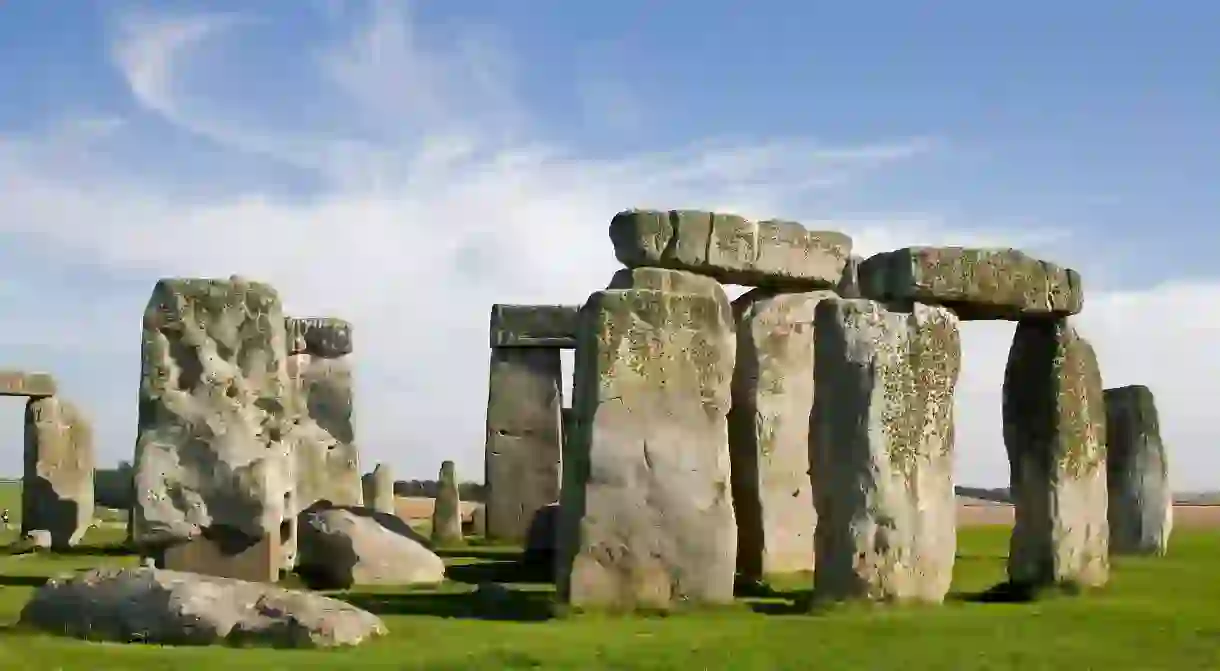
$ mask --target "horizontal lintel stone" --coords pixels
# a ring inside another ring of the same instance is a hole
[[[27,373],[16,371],[0,371],[0,396],[48,397],[57,394],[57,385],[52,375],[48,373],[40,372]]]
[[[566,349],[574,349],[576,345],[576,332],[580,305],[526,305],[496,304],[492,307],[490,325],[490,347],[546,347]]]

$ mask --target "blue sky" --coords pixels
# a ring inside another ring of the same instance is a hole
[[[1158,394],[1178,487],[1218,487],[1210,414],[1220,372],[1217,274],[1220,149],[1220,6],[1203,3],[908,3],[559,2],[162,1],[154,3],[8,0],[0,9],[0,306],[9,321],[0,339],[8,366],[50,369],[95,418],[102,461],[130,458],[134,435],[140,313],[157,276],[241,274],[276,283],[292,313],[348,316],[357,326],[358,428],[366,468],[384,459],[402,475],[429,476],[449,457],[471,478],[481,473],[487,311],[492,302],[580,302],[616,268],[605,228],[614,211],[633,206],[724,208],[759,217],[782,216],[850,232],[865,254],[910,244],[1012,244],[1082,270],[1088,292],[1079,329],[1097,345],[1107,385],[1146,383]],[[969,324],[965,330],[966,365],[958,392],[959,480],[1002,486],[1008,476],[999,429],[999,387],[1011,324]],[[20,403],[0,403],[0,429],[19,461]]]

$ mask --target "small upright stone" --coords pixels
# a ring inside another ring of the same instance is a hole
[[[815,320],[814,408],[810,436],[810,460],[816,509],[814,597],[823,601],[851,600],[941,602],[949,589],[956,552],[956,502],[952,478],[954,438],[953,399],[961,358],[958,319],[949,309],[915,303],[906,311],[891,310],[874,301],[831,298],[817,304]]]
[[[457,545],[463,543],[460,496],[454,462],[447,460],[442,463],[438,478],[438,489],[435,500],[431,523],[431,540],[436,545]]]
[[[25,467],[22,485],[22,535],[38,530],[48,531],[53,549],[76,546],[94,519],[94,451],[92,430],[87,420],[74,405],[56,396],[29,399],[25,412]]]
[[[394,483],[392,473],[388,464],[378,463],[372,472],[364,475],[362,479],[364,506],[378,512],[392,515],[396,514],[395,504]]]
[[[843,298],[854,299],[862,298],[860,287],[859,278],[859,268],[863,261],[862,257],[852,254],[849,258],[835,292]]]
[[[1021,321],[1017,326],[1008,359],[1003,388],[1003,431],[1011,469],[1010,489],[1015,517],[1008,562],[1008,576],[1013,585],[1036,586],[1059,584],[1099,586],[1107,582],[1109,574],[1106,457],[1106,420],[1101,377],[1093,347],[1079,335],[1066,318]]]
[[[1134,385],[1105,390],[1107,457],[1109,547],[1111,554],[1166,554],[1173,525],[1173,497],[1168,475],[1168,461],[1165,447],[1160,436],[1158,415],[1153,395],[1147,386]]]

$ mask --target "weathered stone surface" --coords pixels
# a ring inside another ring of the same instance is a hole
[[[364,506],[380,513],[395,515],[396,511],[393,475],[388,464],[378,463],[374,470],[361,478],[364,502]]]
[[[837,294],[828,290],[798,293],[778,293],[764,289],[753,289],[733,301],[737,340],[736,366],[733,379],[733,404],[728,416],[733,494],[738,530],[737,571],[745,580],[759,580],[770,574],[814,570],[814,532],[816,517],[811,488],[809,453],[809,432],[814,399],[814,318],[817,304]]]
[[[1173,525],[1173,496],[1168,474],[1168,457],[1160,435],[1158,414],[1151,389],[1142,385],[1105,389],[1107,460],[1109,548],[1111,554],[1165,554]]]
[[[917,301],[951,307],[962,320],[1014,320],[1037,315],[1067,315],[1079,313],[1083,307],[1083,290],[1080,276],[1076,271],[1031,257],[1016,249],[987,249],[952,247],[911,247],[875,255],[864,261],[859,268],[860,289],[864,297],[877,300]]]
[[[203,574],[252,582],[275,583],[280,577],[280,571],[290,569],[295,561],[296,545],[293,541],[289,550],[285,550],[278,530],[258,539],[252,540],[242,534],[226,534],[224,530],[214,527],[206,530],[207,536],[201,536],[163,548],[153,559],[156,567],[174,571]]]
[[[323,648],[355,645],[388,632],[381,620],[369,612],[325,596],[232,579],[149,568],[100,568],[51,580],[37,590],[21,612],[20,624],[50,633],[91,640],[177,645],[256,645],[287,648]]]
[[[92,429],[83,414],[73,404],[56,396],[29,399],[25,411],[24,448],[24,471],[22,485],[22,533],[43,529],[50,534],[53,546],[59,548],[76,545],[86,532],[94,516],[94,471],[95,461]]]
[[[492,307],[491,315],[490,344],[492,348],[503,347],[548,347],[570,349],[575,347],[576,320],[580,306],[556,305],[521,305],[497,304]]]
[[[294,422],[286,398],[292,393],[286,367],[284,320],[276,291],[269,285],[232,278],[228,280],[167,279],[157,282],[144,315],[143,358],[135,465],[136,500],[134,530],[137,541],[146,544],[178,542],[198,537],[209,527],[227,536],[239,534],[254,542],[278,531],[285,522],[292,524],[292,495],[296,480],[290,435]]]
[[[39,372],[29,373],[14,371],[0,371],[0,396],[14,396],[43,397],[54,396],[57,392],[57,386],[52,374]]]
[[[628,210],[615,215],[609,227],[617,259],[630,268],[643,266],[693,271],[733,284],[795,288],[834,287],[839,281],[851,249],[851,237],[837,232],[806,230],[800,223],[778,220],[754,222],[737,215],[689,210]]]
[[[1011,583],[1023,585],[1075,584],[1094,587],[1108,581],[1108,544],[1105,412],[1101,377],[1092,345],[1078,334],[1067,319],[1019,321],[1009,354],[1003,388],[1004,438],[1010,462],[1010,488],[1015,517],[1007,570]]]
[[[438,488],[431,520],[431,534],[433,543],[440,545],[454,545],[463,543],[460,496],[454,462],[446,460],[442,463],[438,477]]]
[[[815,320],[815,398],[810,440],[810,458],[816,510],[814,595],[817,599],[941,602],[949,589],[956,552],[956,503],[952,478],[954,440],[953,397],[961,361],[958,319],[948,309],[915,303],[903,312],[869,300],[830,299],[818,303]]]
[[[557,577],[559,597],[577,609],[669,609],[689,605],[731,602],[736,552],[736,530],[731,500],[726,420],[735,352],[734,328],[725,297],[634,289],[594,292],[582,310],[576,358],[574,404],[576,430],[565,447]]]
[[[843,298],[855,299],[862,298],[859,281],[859,267],[863,262],[863,258],[857,255],[853,254],[849,258],[844,268],[843,273],[836,289],[836,293]]]
[[[302,509],[320,500],[327,500],[336,505],[360,505],[363,500],[357,448],[354,442],[353,403],[353,387],[350,362],[345,358],[325,358],[309,354],[296,354],[288,357],[287,368],[294,390],[293,402],[297,420],[294,432],[297,479],[297,500]]]
[[[444,564],[405,523],[394,523],[397,519],[360,509],[319,506],[302,512],[300,524],[300,554],[298,571],[314,588],[346,588],[356,585],[386,584],[391,585],[430,584],[442,582],[445,574]]]
[[[504,347],[492,349],[490,364],[485,456],[486,534],[488,538],[517,543],[524,541],[531,520],[538,509],[556,500],[559,492],[561,449],[563,438],[561,413],[563,388],[560,351],[553,348],[517,348]]]
[[[348,321],[334,317],[285,317],[287,354],[308,354],[325,358],[338,358],[353,352],[352,326]]]

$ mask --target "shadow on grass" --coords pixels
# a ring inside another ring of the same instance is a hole
[[[1081,589],[1077,586],[1069,583],[1056,585],[1038,586],[1026,583],[1016,583],[1009,581],[1003,581],[987,589],[977,592],[965,592],[951,593],[947,600],[972,603],[999,603],[1018,604],[1029,603],[1050,598],[1075,596],[1081,593]]]
[[[752,599],[747,602],[749,607],[753,612],[766,615],[809,615],[812,611],[812,595],[810,590],[781,591],[771,590],[765,595],[757,595],[763,598],[756,600]]]
[[[493,546],[477,547],[466,546],[464,547],[443,547],[434,549],[435,554],[443,558],[464,558],[490,560],[518,560],[522,553],[519,549]]]
[[[124,544],[94,544],[55,548],[51,549],[37,548],[23,542],[16,542],[0,549],[0,555],[11,556],[36,554],[41,556],[56,557],[114,557],[135,555],[136,551]]]
[[[40,587],[48,581],[50,577],[44,576],[3,575],[0,575],[0,586],[9,587]]]
[[[555,611],[551,595],[544,592],[525,592],[492,586],[471,592],[451,593],[430,592],[384,593],[358,593],[338,594],[334,597],[378,615],[419,615],[446,618],[529,622],[540,622],[555,618]]]

